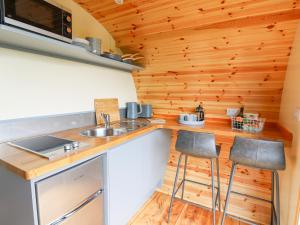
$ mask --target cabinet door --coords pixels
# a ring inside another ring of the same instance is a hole
[[[126,225],[127,223],[143,205],[155,191],[158,186],[162,183],[169,155],[169,151],[171,136],[170,130],[156,130],[149,134],[144,135],[117,147],[108,152],[108,175],[109,203],[108,201],[109,221],[109,225]]]

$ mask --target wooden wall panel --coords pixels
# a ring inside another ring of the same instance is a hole
[[[138,51],[145,55],[144,63],[147,69],[133,74],[140,101],[153,104],[155,114],[176,115],[183,112],[193,112],[195,107],[200,103],[204,105],[208,117],[226,118],[226,108],[245,106],[247,111],[258,112],[270,121],[276,121],[278,117],[284,78],[297,24],[300,18],[300,0],[167,0],[125,0],[123,5],[116,5],[113,0],[75,0],[105,26],[117,41],[118,46],[125,51],[134,52]]]
[[[300,0],[124,0],[124,5],[116,5],[113,0],[74,0],[93,15],[100,22],[104,25],[117,41],[118,46],[125,52],[141,52],[145,57],[145,70],[133,73],[135,83],[140,101],[153,104],[154,113],[160,115],[175,116],[183,112],[193,112],[195,107],[201,102],[204,106],[208,117],[215,118],[226,118],[226,108],[231,107],[239,107],[244,105],[247,111],[258,112],[270,121],[276,121],[278,117],[284,80],[288,62],[297,26],[300,19]],[[269,172],[241,167],[237,169],[234,190],[264,198],[269,198],[271,190],[271,180]],[[255,221],[261,224],[270,224],[270,207],[267,203],[243,197],[233,196],[231,200],[230,211],[238,216]],[[228,159],[229,150],[233,140],[218,136],[217,141],[222,144],[222,150],[220,162],[222,193],[222,200],[225,197],[231,165]],[[187,174],[192,179],[208,182],[210,173],[208,160],[190,159]],[[187,185],[185,199],[210,206],[210,189],[193,185]],[[170,194],[175,173],[178,154],[172,146],[171,152],[163,186],[160,191]]]

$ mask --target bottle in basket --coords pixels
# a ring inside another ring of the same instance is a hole
[[[239,129],[243,129],[244,112],[244,107],[241,107],[239,114],[237,115],[235,119],[234,128]]]

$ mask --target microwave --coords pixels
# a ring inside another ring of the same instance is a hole
[[[45,0],[0,0],[0,17],[1,23],[6,25],[15,27],[59,40],[70,43],[72,42],[72,13]]]

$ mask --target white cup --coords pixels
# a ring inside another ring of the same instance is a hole
[[[180,121],[185,121],[185,116],[186,118],[187,114],[180,114],[179,117]]]
[[[192,114],[188,114],[187,117],[188,117],[188,121],[196,121],[196,115]]]

